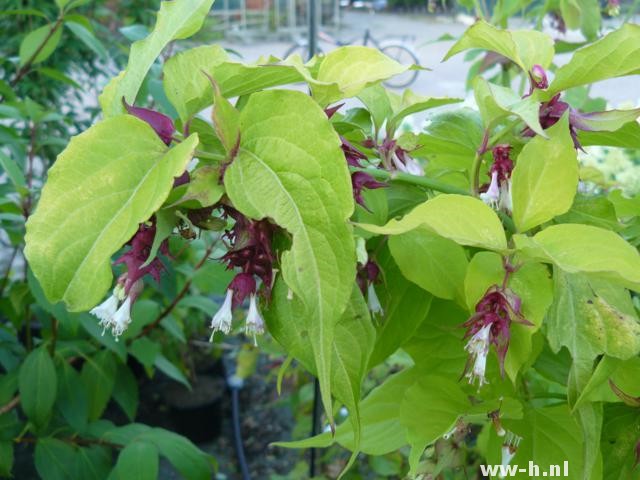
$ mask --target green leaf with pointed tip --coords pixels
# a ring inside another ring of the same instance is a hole
[[[96,420],[101,416],[111,396],[115,382],[115,378],[117,367],[115,359],[112,353],[107,350],[101,350],[92,357],[85,357],[85,362],[82,369],[81,378],[86,388],[89,395],[89,420]]]
[[[238,155],[226,171],[224,181],[228,196],[239,211],[254,219],[269,218],[292,235],[292,247],[281,255],[282,276],[292,291],[305,305],[317,372],[322,389],[325,408],[330,412],[331,364],[335,325],[340,318],[350,296],[355,276],[355,248],[351,227],[346,222],[354,210],[350,178],[339,139],[322,109],[309,97],[301,92],[274,90],[253,94],[242,111],[240,118],[241,141]]]
[[[62,35],[62,28],[56,28],[55,32],[51,34],[52,29],[56,26],[53,24],[48,24],[33,31],[24,37],[20,45],[19,54],[20,61],[19,65],[23,66],[30,61],[33,65],[44,61],[52,55],[60,42]],[[44,43],[43,47],[40,46]]]
[[[599,112],[583,113],[574,114],[572,118],[572,122],[575,127],[581,130],[592,131],[606,131],[613,132],[618,130],[628,123],[633,122],[640,116],[640,108],[635,109],[619,110],[612,110]]]
[[[146,221],[163,203],[172,187],[174,178],[184,171],[198,142],[197,135],[192,135],[174,148],[168,149],[147,123],[132,116],[126,115],[108,119],[95,125],[72,140],[51,169],[37,208],[27,223],[25,254],[48,299],[53,303],[63,299],[71,311],[88,310],[102,299],[112,283],[110,257],[133,236],[141,222]]]
[[[222,94],[218,85],[214,82],[214,105],[212,113],[212,119],[217,133],[227,152],[232,153],[239,143],[239,112],[234,107]]]
[[[156,480],[158,475],[159,467],[159,459],[158,450],[154,444],[147,442],[137,441],[129,444],[119,453],[118,459],[112,475],[116,480],[126,480],[134,478],[141,480]]]
[[[550,99],[554,94],[576,86],[591,84],[605,79],[634,74],[640,69],[640,26],[626,22],[622,27],[597,41],[576,51],[570,61],[557,70],[555,76],[548,89],[546,94]]]
[[[560,474],[564,475],[563,466],[565,461],[569,462],[569,474],[566,478],[577,480],[582,478],[582,469],[584,461],[582,451],[583,441],[580,429],[566,405],[560,405],[551,407],[526,409],[524,419],[504,422],[506,428],[522,437],[515,456],[510,464],[526,466],[530,460],[539,466],[540,472],[549,471],[551,465],[560,465]],[[531,478],[527,471],[512,477],[523,480]],[[499,453],[497,457],[487,459],[489,463],[500,463]]]
[[[19,388],[21,400],[21,407],[31,422],[38,427],[43,427],[47,422],[56,399],[57,385],[57,377],[53,361],[50,356],[48,351],[45,347],[41,347],[34,350],[28,355],[20,368],[19,379]]]
[[[547,317],[547,335],[551,348],[557,352],[562,346],[566,346],[576,361],[593,362],[596,356],[603,354],[623,360],[629,359],[640,353],[640,323],[635,315],[621,311],[606,298],[597,286],[589,281],[586,276],[579,274],[569,274],[555,268],[554,275],[554,303]]]
[[[532,95],[522,98],[515,93],[512,89],[487,82],[483,77],[477,76],[473,83],[475,99],[484,121],[485,127],[489,128],[497,121],[509,115],[514,115],[518,117],[537,134],[543,137],[548,137],[539,122],[539,113],[540,105],[538,100]]]
[[[419,373],[414,369],[408,369],[387,378],[383,383],[372,390],[360,404],[360,411],[362,422],[362,441],[359,447],[363,453],[370,455],[383,455],[394,451],[407,444],[406,429],[400,422],[400,412],[398,406],[399,399],[403,397],[407,389],[416,382]],[[337,427],[335,437],[332,437],[330,431],[301,441],[285,442],[278,442],[273,445],[289,448],[300,448],[327,447],[335,441],[346,448],[353,450],[353,434],[351,422],[345,422]]]
[[[446,55],[443,61],[465,50],[479,48],[498,53],[510,59],[526,72],[530,71],[534,65],[539,63],[544,69],[550,65],[554,55],[553,41],[548,35],[532,30],[502,30],[492,26],[484,21],[479,21],[467,29],[460,40],[456,42]]]
[[[169,207],[178,205],[190,208],[206,207],[211,206],[218,202],[224,193],[224,188],[220,181],[220,169],[209,165],[204,165],[191,173],[191,177],[184,195]]]
[[[318,102],[323,107],[342,99],[356,96],[366,87],[405,72],[412,67],[408,65],[402,65],[382,53],[376,48],[360,46],[344,46],[336,49],[327,54],[322,61],[315,79],[309,79],[313,96]]]
[[[576,224],[562,224],[548,227],[531,238],[520,235],[514,235],[513,239],[517,248],[525,254],[546,262],[554,263],[563,270],[569,273],[592,273],[622,284],[628,288],[640,290],[640,255],[636,249],[625,241],[616,233],[593,226]]]
[[[387,131],[392,135],[405,117],[419,112],[449,104],[461,102],[463,99],[442,97],[425,97],[418,95],[408,89],[403,92],[402,96],[389,92],[391,103],[393,110],[393,114],[391,118],[387,119]]]
[[[461,245],[474,246],[498,251],[507,249],[505,234],[501,223],[494,211],[480,200],[472,197],[454,194],[441,194],[419,205],[399,220],[393,219],[384,226],[360,224],[359,227],[373,233],[385,235],[398,235],[422,226],[441,236],[449,239]]]
[[[517,229],[522,232],[530,229],[570,210],[577,189],[578,179],[578,164],[576,154],[569,131],[567,114],[562,119],[546,131],[550,139],[537,136],[526,144],[518,156],[515,169],[512,174],[512,188],[513,218]]]
[[[415,284],[405,278],[388,250],[384,249],[380,254],[376,255],[376,260],[382,271],[382,277],[384,281],[384,288],[379,289],[379,299],[384,310],[384,319],[377,328],[375,346],[371,355],[369,367],[372,368],[389,357],[408,340],[412,338],[429,313],[433,297]]]
[[[335,338],[332,348],[331,375],[331,387],[337,399],[343,403],[349,411],[351,437],[349,441],[350,448],[358,452],[361,439],[361,420],[359,409],[361,384],[366,373],[375,338],[375,332],[364,300],[358,288],[354,285],[351,298],[341,318],[335,326]],[[270,333],[287,351],[308,369],[315,373],[313,350],[313,340],[309,333],[310,325],[305,320],[305,308],[299,298],[287,299],[287,285],[281,281],[276,281],[270,309],[265,312]]]
[[[167,44],[174,40],[187,38],[199,30],[212,5],[214,0],[175,0],[161,2],[156,23],[152,32],[142,40],[137,41],[132,45],[127,68],[119,75],[111,80],[104,90],[99,99],[105,117],[110,117],[123,112],[122,100],[123,96],[128,103],[134,104],[139,90],[149,70]],[[197,72],[191,72],[194,76]]]
[[[219,86],[222,95],[228,98],[244,95],[275,86],[302,81],[303,77],[295,67],[288,65],[278,65],[278,59],[273,58],[261,59],[251,65],[230,61],[227,52],[219,45],[197,47],[174,55],[165,64],[163,70],[163,85],[167,96],[183,121],[211,105],[214,99],[212,86],[204,73],[212,77]]]
[[[389,247],[393,256],[405,277],[425,290],[441,298],[462,300],[464,280],[468,262],[464,249],[453,241],[442,237],[433,233],[425,227],[419,227],[404,234],[393,236],[389,239]]]

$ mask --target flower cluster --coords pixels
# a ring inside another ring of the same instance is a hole
[[[408,151],[399,146],[395,140],[391,139],[385,139],[383,143],[377,147],[383,159],[387,159],[388,163],[387,168],[393,169],[408,174],[418,176],[424,176],[425,172],[419,162],[409,155]]]
[[[521,311],[521,300],[514,292],[505,286],[492,285],[486,292],[475,307],[475,312],[468,321],[462,325],[468,330],[463,338],[468,339],[465,349],[470,355],[466,366],[464,375],[469,379],[469,383],[474,383],[477,378],[479,387],[487,383],[485,375],[487,358],[491,345],[494,345],[499,359],[501,374],[504,375],[504,364],[509,345],[511,323],[515,322],[527,325],[533,325],[524,318]]]
[[[511,146],[506,144],[495,146],[492,151],[493,159],[493,163],[489,170],[491,181],[488,186],[483,186],[480,198],[487,204],[493,208],[501,210],[510,213],[512,209],[511,184],[511,174],[514,166],[510,156]]]
[[[220,259],[226,263],[228,269],[238,268],[242,271],[236,274],[228,286],[225,299],[220,309],[213,317],[210,326],[213,330],[211,340],[215,331],[221,331],[226,334],[230,333],[232,320],[232,309],[241,305],[248,296],[250,304],[245,324],[245,333],[254,336],[264,333],[265,325],[259,310],[257,297],[258,285],[256,278],[261,282],[264,294],[267,298],[270,294],[273,281],[273,265],[275,258],[271,243],[274,231],[274,226],[266,220],[254,221],[247,218],[231,207],[224,206],[225,215],[234,219],[235,223],[232,229],[226,232],[225,236],[230,243],[229,251]]]
[[[384,315],[384,311],[377,296],[374,285],[379,282],[380,269],[376,262],[369,259],[364,265],[359,263],[358,265],[356,281],[363,295],[366,295],[368,307],[372,314]]]
[[[153,218],[150,223],[140,225],[138,231],[127,244],[130,248],[124,254],[114,261],[114,265],[125,264],[127,271],[119,278],[111,296],[101,304],[92,309],[90,313],[94,315],[100,319],[100,324],[103,328],[103,335],[108,328],[117,340],[124,332],[131,322],[131,309],[143,288],[143,277],[148,274],[158,283],[164,266],[157,256],[151,259],[152,247],[156,232],[155,222]],[[160,245],[158,251],[169,256],[167,241],[165,239]]]
[[[353,196],[354,200],[365,209],[369,211],[362,195],[363,189],[374,189],[386,187],[386,183],[379,182],[369,173],[362,171],[351,173],[351,177]],[[346,138],[340,135],[341,143],[341,147],[345,157],[348,166],[356,168],[363,168],[362,161],[367,161],[367,156],[350,143]],[[341,104],[324,110],[329,119],[345,104]]]

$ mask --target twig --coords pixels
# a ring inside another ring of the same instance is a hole
[[[17,406],[20,402],[20,395],[17,395],[6,404],[1,407],[0,408],[0,415],[2,415],[10,411]]]
[[[162,320],[168,316],[175,308],[180,301],[186,294],[189,290],[192,283],[192,278],[189,278],[174,299],[156,318],[153,322],[144,327],[145,328],[134,337],[128,340],[129,343],[148,334],[158,326]],[[217,243],[215,240],[206,250],[205,253],[199,262],[194,266],[194,271],[196,271],[203,266]]]
[[[445,183],[437,180],[421,176],[418,176],[396,171],[392,172],[380,169],[353,169],[353,171],[364,171],[372,176],[377,180],[386,181],[392,181],[411,184],[446,193],[468,195],[468,191]]]

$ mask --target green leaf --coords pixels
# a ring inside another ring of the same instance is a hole
[[[626,22],[622,27],[597,41],[576,51],[570,61],[558,69],[554,78],[547,91],[546,95],[550,98],[556,93],[563,91],[575,86],[591,84],[605,79],[634,74],[640,69],[640,26]]]
[[[100,59],[105,60],[108,58],[108,52],[100,40],[90,31],[86,27],[79,23],[71,21],[65,22],[65,26],[82,42],[97,55]]]
[[[139,441],[131,443],[124,448],[120,453],[112,476],[119,480],[137,479],[142,480],[157,480],[159,469],[159,459],[158,450],[154,444],[146,442]]]
[[[13,467],[14,457],[14,453],[13,442],[9,440],[10,441],[0,441],[0,476],[5,477],[12,477],[11,472]]]
[[[115,382],[115,378],[117,366],[115,359],[112,353],[106,350],[102,350],[92,357],[86,357],[81,373],[81,378],[86,388],[89,395],[89,420],[97,420],[102,414],[111,396]]]
[[[208,456],[204,453],[188,439],[173,432],[158,428],[154,428],[148,433],[148,437],[157,447],[160,453],[169,460],[169,461],[185,479],[194,480],[209,480],[212,476],[211,465]]]
[[[37,472],[43,480],[67,480],[75,478],[75,474],[77,466],[76,462],[77,460],[76,449],[68,443],[62,441],[51,437],[39,438],[35,448],[34,462]]]
[[[464,342],[463,337],[464,329],[459,327],[469,318],[468,310],[464,310],[456,303],[435,298],[431,301],[431,307],[426,318],[411,338],[403,344],[403,349],[411,356],[415,363],[415,369],[423,373],[431,373],[436,372],[441,375],[447,375],[451,378],[460,378],[463,373],[468,354],[464,349]]]
[[[583,272],[592,273],[619,283],[636,290],[640,288],[640,255],[637,250],[615,233],[601,228],[586,225],[570,224],[562,224],[548,227],[531,238],[527,238],[522,235],[514,235],[514,241],[517,249],[522,250],[524,254],[532,256],[540,260],[553,263],[565,271],[571,273]]]
[[[161,206],[172,187],[173,179],[183,172],[198,142],[197,136],[193,135],[169,151],[148,124],[132,116],[124,115],[102,121],[72,140],[50,170],[38,207],[27,223],[26,246],[25,254],[48,299],[53,303],[63,299],[71,311],[87,310],[97,304],[111,286],[112,280],[110,257],[133,236],[140,223],[145,221]]]
[[[155,359],[154,365],[165,374],[172,379],[182,384],[189,389],[191,389],[189,382],[182,371],[162,354],[158,354]]]
[[[58,394],[56,404],[63,416],[75,430],[80,432],[86,427],[89,413],[89,404],[88,393],[79,373],[70,365],[66,361],[62,363],[60,372],[58,376]]]
[[[380,385],[373,389],[360,405],[360,411],[362,422],[362,441],[360,445],[361,451],[368,455],[383,455],[395,451],[407,444],[406,429],[400,422],[400,410],[398,406],[399,399],[403,397],[407,389],[416,382],[417,373],[413,368],[390,376]],[[353,435],[351,422],[347,421],[337,427],[334,439],[329,431],[314,437],[299,441],[274,443],[274,445],[289,448],[309,448],[318,447],[323,448],[329,446],[334,440],[346,448],[353,449]]]
[[[279,60],[274,58],[260,59],[255,64],[246,64],[230,61],[227,53],[220,45],[201,46],[178,53],[167,61],[163,70],[163,85],[168,98],[179,113],[181,119],[185,121],[208,106],[212,105],[214,98],[212,85],[205,73],[214,79],[220,88],[222,95],[228,98],[242,96],[271,87],[303,81],[304,77],[294,66],[279,64]]]
[[[554,55],[553,41],[548,35],[532,30],[501,30],[483,21],[478,21],[464,33],[461,39],[456,42],[446,55],[443,61],[465,50],[476,48],[480,48],[498,53],[510,59],[526,72],[530,72],[534,64],[540,64],[544,69],[550,65]]]
[[[179,205],[188,208],[208,207],[218,202],[224,193],[224,187],[220,183],[220,169],[209,165],[204,165],[190,174],[190,181],[184,194],[181,198],[169,206],[172,207]],[[175,219],[175,212],[171,214]]]
[[[612,110],[599,112],[583,113],[574,114],[572,117],[572,122],[575,128],[586,131],[608,131],[612,132],[620,129],[629,122],[634,122],[640,115],[640,108],[635,109],[619,110]]]
[[[529,127],[536,133],[541,136],[546,138],[547,135],[540,125],[539,118],[540,102],[532,95],[522,98],[515,93],[511,88],[499,86],[488,82],[482,77],[478,75],[473,83],[475,99],[484,121],[485,127],[489,128],[495,124],[498,120],[510,115],[514,115],[521,119]]]
[[[615,231],[619,226],[614,205],[611,201],[606,198],[600,196],[584,195],[578,194],[574,199],[573,205],[569,211],[555,218],[555,221],[561,223],[581,223]]]
[[[551,348],[556,352],[563,346],[567,347],[575,361],[592,363],[596,356],[603,354],[623,360],[629,359],[640,353],[640,323],[633,313],[630,314],[620,310],[608,300],[606,291],[602,292],[595,283],[589,281],[584,275],[565,273],[558,269],[554,270],[554,303],[549,312],[547,319],[548,338]]]
[[[637,474],[637,468],[635,464],[635,447],[640,434],[640,411],[636,408],[631,408],[620,404],[606,407],[602,438],[602,450],[604,465],[603,480],[626,480],[634,478]]]
[[[416,94],[409,89],[405,89],[401,96],[392,95],[395,100],[392,104],[394,109],[394,113],[391,119],[389,119],[390,125],[399,126],[402,120],[407,116],[427,110],[449,104],[462,102],[462,99],[441,97],[424,97]]]
[[[14,160],[10,157],[1,152],[0,153],[0,165],[17,188],[18,187],[24,187],[26,183],[24,175]]]
[[[369,86],[405,72],[412,66],[402,65],[385,55],[376,48],[361,46],[346,46],[331,50],[323,59],[315,79],[308,78],[314,98],[323,107],[342,99],[356,96],[364,89]]]
[[[354,285],[351,298],[341,318],[335,326],[335,338],[332,347],[331,372],[331,387],[334,394],[348,409],[354,437],[350,448],[356,452],[359,450],[361,425],[359,409],[361,385],[368,368],[369,360],[375,339],[375,331],[371,323],[366,304],[358,288]],[[309,334],[309,327],[299,320],[304,317],[304,307],[298,298],[287,299],[287,288],[284,282],[277,281],[272,296],[272,307],[265,313],[270,332],[285,349],[308,369],[315,373],[312,339]]]
[[[532,335],[540,329],[547,310],[552,302],[552,287],[547,268],[540,264],[532,262],[528,262],[523,264],[513,273],[507,286],[519,296],[522,302],[522,315],[534,325],[524,325],[517,323],[512,323],[510,327],[510,343],[505,360],[505,370],[511,380],[515,382],[520,368],[530,360],[532,349]],[[476,305],[490,287],[496,285],[501,285],[505,274],[502,259],[499,255],[491,252],[479,252],[470,261],[465,282],[465,289],[468,308],[470,312],[474,312]]]
[[[141,338],[134,340],[129,348],[129,353],[135,357],[142,365],[149,367],[153,365],[161,349],[159,344],[152,341],[145,337],[141,337]]]
[[[367,225],[358,226],[370,232],[383,235],[396,235],[408,232],[418,227],[423,226],[443,237],[462,245],[474,246],[498,251],[506,249],[506,240],[503,228],[498,217],[493,210],[478,199],[462,195],[452,194],[441,194],[419,205],[399,220],[392,219],[385,226]]]
[[[132,45],[127,67],[121,74],[111,80],[99,98],[105,117],[111,117],[123,112],[122,100],[123,96],[129,104],[135,103],[137,94],[149,70],[166,45],[173,40],[187,38],[199,30],[212,5],[214,0],[176,0],[161,2],[154,30],[145,38],[136,42]]]
[[[369,365],[370,369],[382,362],[404,344],[407,340],[411,338],[427,316],[431,306],[433,297],[427,294],[415,284],[407,280],[403,275],[389,252],[385,250],[383,254],[376,258],[383,273],[384,285],[380,293],[379,298],[385,312],[384,319],[377,329],[374,349],[371,355]]]
[[[19,388],[21,399],[21,407],[29,419],[38,427],[46,425],[50,416],[52,408],[56,399],[57,383],[57,378],[54,364],[46,348],[41,347],[34,350],[28,355],[20,368],[19,379]]]
[[[25,65],[29,62],[33,65],[44,61],[51,56],[57,47],[61,39],[62,31],[56,24],[48,24],[33,31],[24,37],[20,45],[19,54],[20,61],[19,66],[21,67]],[[55,29],[53,33],[50,32]]]
[[[113,390],[113,397],[114,399],[122,409],[129,419],[130,421],[134,421],[138,406],[138,400],[139,396],[138,391],[138,386],[136,380],[131,371],[125,364],[118,364],[118,369],[116,375],[116,379]]]
[[[423,376],[408,389],[400,406],[400,422],[407,430],[407,440],[413,445],[428,446],[452,429],[458,418],[468,410],[469,404],[467,397],[458,384],[454,381],[446,378],[433,375]]]
[[[239,211],[252,218],[259,219],[268,217],[292,235],[292,247],[281,255],[281,267],[284,280],[295,296],[301,299],[307,310],[303,323],[308,325],[318,376],[322,389],[325,408],[330,411],[330,393],[331,351],[335,327],[349,298],[355,276],[355,247],[350,226],[346,223],[353,210],[350,176],[340,146],[340,141],[324,113],[312,99],[300,92],[275,90],[253,94],[240,114],[241,141],[238,155],[226,171],[224,181],[228,196]]]
[[[550,465],[560,465],[560,475],[564,474],[563,467],[565,461],[569,461],[569,474],[566,478],[577,480],[582,478],[583,457],[582,448],[583,441],[581,431],[579,427],[571,415],[566,405],[544,408],[531,408],[525,410],[524,420],[504,422],[507,428],[522,437],[521,441],[516,454],[511,463],[526,466],[530,460],[538,465],[540,470],[549,472]],[[525,473],[513,477],[522,479],[531,478]],[[499,463],[499,457],[491,458],[487,459],[491,463]]]
[[[397,264],[405,277],[425,290],[440,298],[463,300],[464,280],[468,262],[464,249],[453,241],[442,237],[433,233],[425,227],[419,227],[404,234],[393,236],[389,239],[389,248]]]
[[[221,93],[219,86],[214,81],[214,107],[212,113],[212,118],[216,131],[226,150],[231,156],[239,144],[240,136],[239,128],[240,114],[233,106]]]
[[[525,145],[518,157],[512,177],[513,218],[518,231],[524,232],[567,211],[571,206],[577,189],[578,179],[578,164],[576,154],[569,131],[567,115],[546,131],[549,136],[548,140],[537,136]]]

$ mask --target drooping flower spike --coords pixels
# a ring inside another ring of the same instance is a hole
[[[387,187],[389,185],[383,182],[379,182],[371,175],[363,171],[354,172],[351,176],[353,194],[354,200],[366,210],[370,212],[371,211],[366,204],[362,195],[363,189],[375,189]]]
[[[100,320],[99,324],[103,327],[103,334],[109,329],[117,341],[131,323],[131,310],[136,300],[143,289],[143,277],[148,274],[158,282],[164,267],[157,255],[148,262],[156,232],[155,221],[153,217],[148,224],[141,224],[137,232],[126,245],[130,247],[126,252],[113,262],[114,265],[125,264],[127,271],[119,277],[111,296],[101,304],[93,308],[90,312]],[[169,254],[166,239],[159,246],[159,251],[165,255]]]
[[[512,322],[532,326],[530,322],[523,317],[521,310],[521,300],[514,292],[505,286],[492,285],[477,304],[475,308],[475,312],[468,321],[462,325],[468,329],[463,339],[469,339],[464,349],[470,354],[463,374],[472,384],[478,381],[479,389],[487,382],[485,373],[487,358],[491,345],[495,347],[500,366],[501,375],[505,376],[504,364],[510,341],[510,328]]]
[[[493,163],[489,170],[491,181],[488,187],[480,195],[480,199],[488,205],[497,210],[501,210],[510,213],[512,209],[511,180],[511,174],[514,166],[510,156],[511,146],[504,144],[495,146],[492,150],[493,158]]]

